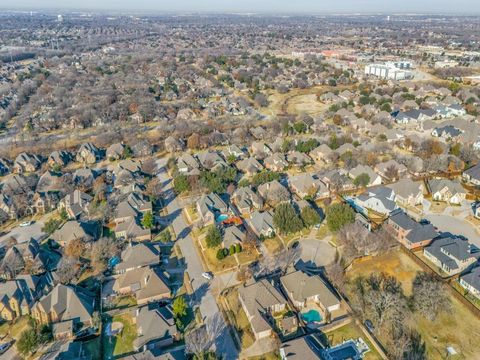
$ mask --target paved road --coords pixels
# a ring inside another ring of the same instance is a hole
[[[13,344],[13,346],[8,349],[4,354],[0,355],[0,360],[20,360],[21,358],[18,354],[17,356],[15,344]]]
[[[177,242],[184,257],[187,271],[191,280],[191,284],[194,291],[193,300],[199,305],[201,313],[205,321],[221,313],[213,295],[209,283],[201,274],[205,271],[202,264],[200,257],[195,247],[193,238],[189,234],[190,230],[182,215],[182,208],[179,203],[172,190],[169,177],[166,171],[165,167],[167,159],[160,159],[157,163],[159,170],[158,177],[165,185],[164,192],[167,203],[167,211],[172,220],[172,226],[177,237]],[[238,359],[238,352],[230,335],[226,328],[223,335],[217,339],[216,346],[217,353],[222,354],[224,359],[229,360]]]

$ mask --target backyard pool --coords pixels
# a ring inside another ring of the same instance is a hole
[[[217,222],[219,223],[229,218],[229,216],[225,214],[221,214],[217,216],[216,221]]]
[[[317,310],[312,309],[307,312],[301,314],[304,321],[305,321],[308,323],[321,322],[322,320],[322,318],[320,314]]]

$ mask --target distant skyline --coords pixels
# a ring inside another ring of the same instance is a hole
[[[189,0],[166,1],[162,0],[85,0],[78,1],[66,0],[16,0],[12,2],[0,0],[0,9],[75,9],[108,10],[120,11],[125,10],[151,10],[157,12],[216,12],[269,13],[296,14],[300,13],[311,14],[352,13],[409,13],[480,14],[480,0],[404,0],[400,1],[386,0],[339,0],[335,1],[315,0]]]

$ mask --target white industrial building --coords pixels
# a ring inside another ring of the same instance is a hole
[[[366,65],[365,70],[365,75],[370,76],[375,76],[382,79],[397,80],[413,79],[413,73],[407,70],[413,68],[412,63],[410,62],[400,61],[402,62],[388,62],[381,64],[372,64]]]

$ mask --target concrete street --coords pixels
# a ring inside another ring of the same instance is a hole
[[[194,293],[192,297],[194,304],[199,305],[200,311],[204,319],[204,322],[218,314],[222,315],[212,293],[211,284],[201,274],[205,271],[202,264],[200,257],[195,247],[193,238],[190,235],[190,228],[185,221],[182,215],[182,208],[174,193],[165,167],[167,159],[159,159],[157,163],[159,171],[158,176],[164,185],[165,202],[167,203],[166,207],[172,226],[177,237],[177,242],[184,257],[186,269],[189,275]],[[225,360],[238,359],[238,352],[226,326],[222,336],[217,339],[215,344],[217,353],[222,355]]]

